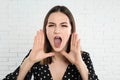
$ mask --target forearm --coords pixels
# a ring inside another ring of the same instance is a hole
[[[17,80],[24,80],[25,77],[28,72],[33,65],[35,63],[31,63],[29,59],[28,60],[28,56],[23,62],[21,66],[20,67],[19,76],[18,74]]]
[[[85,61],[80,61],[80,63],[76,64],[76,66],[80,73],[82,78],[82,80],[88,80],[88,71],[87,67],[84,62]]]

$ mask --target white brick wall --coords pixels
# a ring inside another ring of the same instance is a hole
[[[33,39],[35,34],[38,29],[42,28],[44,17],[49,9],[55,5],[59,4],[68,6],[69,8],[72,12],[75,18],[76,22],[77,29],[79,36],[81,39],[81,45],[82,49],[89,52],[91,56],[94,66],[95,70],[98,75],[100,80],[120,80],[120,57],[120,6],[120,0],[68,0],[63,0],[65,1],[57,0],[46,0],[48,1],[42,0],[0,0],[0,80],[6,75],[11,72],[15,70],[20,64],[25,55],[28,53],[29,49],[31,49],[33,43]]]

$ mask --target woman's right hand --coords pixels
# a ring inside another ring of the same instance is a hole
[[[38,32],[37,30],[37,33],[34,39],[34,42],[32,50],[29,56],[28,55],[28,60],[29,58],[30,62],[35,63],[44,59],[48,57],[54,56],[54,53],[45,53],[44,50],[44,46],[45,38],[43,30],[39,30]]]

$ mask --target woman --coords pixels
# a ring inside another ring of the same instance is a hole
[[[32,75],[34,79],[35,80],[98,80],[98,78],[96,74],[95,73],[90,57],[88,53],[83,51],[81,51],[80,44],[80,40],[76,32],[74,19],[69,9],[64,6],[55,6],[49,11],[45,18],[44,23],[43,30],[41,30],[37,31],[37,33],[34,39],[34,42],[33,47],[25,58],[20,66],[12,73],[8,74],[4,80],[31,80]]]

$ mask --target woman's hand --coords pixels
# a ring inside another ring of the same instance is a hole
[[[32,50],[29,56],[28,57],[30,61],[34,63],[42,60],[46,58],[54,55],[54,53],[45,53],[44,50],[44,45],[45,39],[44,34],[42,30],[38,30],[40,31],[37,31],[37,33],[34,39],[34,42]]]
[[[71,52],[67,53],[64,51],[61,52],[63,56],[64,55],[72,64],[78,65],[82,60],[83,62],[81,55],[80,41],[80,39],[79,39],[77,34],[75,33],[73,33],[71,39],[71,44],[70,51]]]
[[[73,33],[71,39],[71,46],[70,51],[71,52],[67,53],[64,51],[61,52],[70,62],[76,66],[80,73],[82,78],[82,80],[88,80],[88,71],[87,67],[82,59],[81,52],[80,43],[80,39],[78,39],[78,35],[75,33]]]

